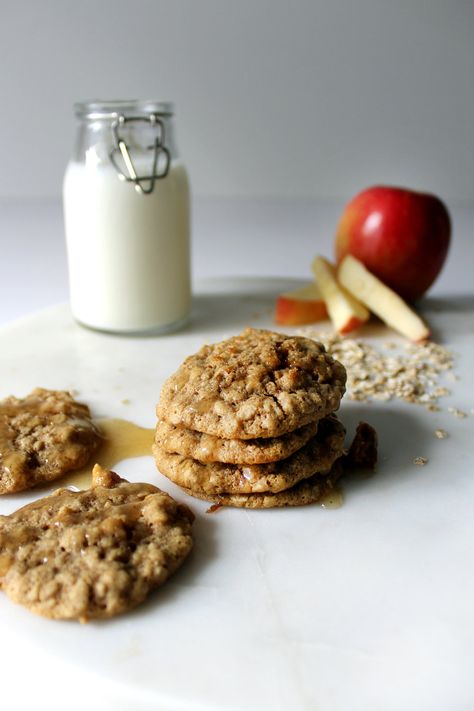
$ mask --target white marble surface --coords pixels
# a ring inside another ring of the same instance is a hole
[[[361,416],[376,424],[381,439],[381,461],[377,477],[346,486],[346,504],[336,511],[317,508],[271,512],[220,511],[214,516],[205,515],[206,504],[195,501],[197,547],[191,561],[163,590],[136,612],[106,624],[79,625],[49,622],[32,615],[0,595],[2,697],[6,707],[48,709],[68,709],[218,711],[298,710],[437,711],[471,709],[474,699],[473,539],[472,416],[458,421],[445,410],[434,415],[414,406],[388,403],[368,407],[347,402],[340,412],[350,431]],[[195,271],[199,277],[222,276],[221,280],[203,285],[195,303],[194,319],[187,331],[158,339],[124,339],[88,332],[73,323],[65,304],[8,324],[4,323],[67,297],[60,211],[57,204],[1,205],[0,228],[3,254],[0,344],[1,395],[26,391],[39,383],[48,387],[76,387],[97,415],[122,416],[152,427],[154,404],[163,378],[204,340],[232,334],[249,322],[270,327],[273,296],[290,279],[309,276],[309,261],[317,250],[330,254],[331,233],[339,211],[337,204],[221,202],[208,201],[195,206]],[[462,379],[449,385],[453,394],[444,403],[470,411],[474,405],[472,360],[474,356],[472,208],[453,210],[455,228],[453,248],[445,271],[423,308],[438,337],[458,353],[456,371]],[[122,464],[117,470],[134,478],[158,479],[150,458]],[[7,513],[31,496],[2,497],[0,513]],[[440,442],[433,437],[435,427],[444,427],[452,436]],[[418,454],[429,457],[429,465],[420,469],[411,462]],[[159,479],[160,485],[183,497],[167,480]],[[132,401],[124,413],[123,398]]]

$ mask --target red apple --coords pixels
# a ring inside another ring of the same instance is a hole
[[[433,195],[402,188],[385,186],[375,186],[362,191],[347,204],[340,219],[336,233],[336,257],[338,264],[349,253],[363,263],[367,269],[407,301],[415,300],[425,293],[437,277],[446,259],[450,240],[451,224],[448,211],[440,199]]]

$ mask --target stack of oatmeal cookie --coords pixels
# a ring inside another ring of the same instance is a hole
[[[154,456],[159,470],[191,495],[223,505],[253,508],[263,508],[309,504],[322,498],[333,486],[341,471],[338,461],[343,453],[345,430],[334,414],[345,391],[346,374],[343,366],[328,355],[321,344],[307,338],[290,336],[263,330],[247,329],[241,334],[216,344],[204,346],[198,353],[187,358],[179,368],[164,384],[157,409],[158,420],[154,446]]]

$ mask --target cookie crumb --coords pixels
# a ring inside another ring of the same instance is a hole
[[[436,429],[434,435],[435,433],[436,438],[441,439],[446,439],[448,436],[448,434],[446,430],[442,429]]]
[[[414,458],[413,463],[418,466],[423,466],[427,464],[428,460],[428,458],[419,456]]]
[[[355,435],[345,460],[344,464],[350,468],[361,468],[374,470],[377,462],[377,457],[378,439],[376,431],[372,426],[365,422],[360,422],[357,427]]]
[[[222,504],[214,503],[206,510],[206,513],[210,514],[214,513],[220,509],[222,508]]]
[[[125,405],[129,405],[131,401],[129,400],[131,399],[125,398],[121,400],[121,404]]]

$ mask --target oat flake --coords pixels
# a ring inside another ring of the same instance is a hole
[[[426,465],[428,461],[428,458],[419,456],[414,458],[413,462],[415,465],[422,466]]]
[[[432,342],[400,344],[395,351],[395,343],[387,342],[383,343],[384,352],[364,340],[345,338],[337,334],[319,332],[309,327],[300,331],[306,336],[323,342],[329,354],[344,364],[347,370],[347,398],[362,402],[377,401],[386,401],[396,399],[424,406],[428,411],[440,411],[438,400],[450,394],[448,388],[440,385],[440,379],[453,369],[454,356],[446,347]]]

